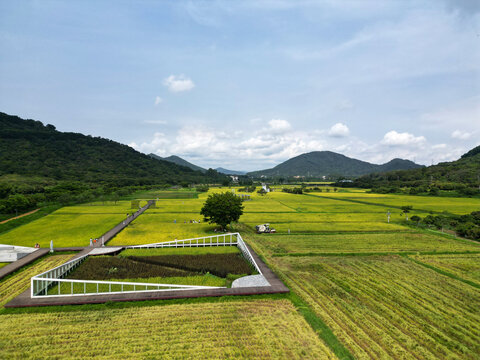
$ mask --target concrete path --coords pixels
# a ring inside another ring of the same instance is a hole
[[[26,256],[16,261],[11,263],[0,269],[0,279],[18,270],[22,267],[28,264],[45,255],[49,252],[49,248],[40,248]]]
[[[245,287],[255,287],[270,286],[270,285],[263,275],[257,274],[259,275],[253,275],[247,276],[237,279],[232,282],[232,288]]]

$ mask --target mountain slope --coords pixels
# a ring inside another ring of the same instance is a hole
[[[193,182],[199,182],[212,181],[203,174],[167,161],[153,159],[127,146],[114,141],[98,137],[86,136],[82,134],[62,132],[57,131],[53,125],[43,125],[40,121],[24,120],[16,116],[0,113],[0,175],[13,174],[41,176],[58,180],[74,180],[99,183],[112,182],[123,185],[134,184],[143,184],[178,183],[182,181]]]
[[[369,188],[386,186],[399,187],[422,187],[431,188],[432,186],[447,190],[451,190],[459,188],[458,184],[465,186],[474,188],[480,186],[480,145],[465,154],[458,160],[450,162],[445,162],[419,169],[415,169],[396,171],[392,171],[380,174],[372,174],[360,177],[354,181],[354,186]]]
[[[326,151],[318,151],[314,152],[306,153],[290,159],[270,169],[247,173],[251,176],[260,176],[262,175],[270,177],[277,176],[297,176],[316,177],[332,175],[347,176],[360,176],[365,174],[393,170],[415,168],[420,166],[408,160],[396,159],[382,165],[378,165],[355,159],[334,152]]]
[[[228,175],[244,175],[247,173],[243,171],[241,171],[231,170],[220,167],[219,167],[215,169],[217,172]]]
[[[193,164],[175,155],[172,155],[168,157],[163,158],[155,154],[152,153],[148,155],[153,158],[158,160],[162,160],[177,164],[178,165],[187,167],[195,171],[207,172],[205,171],[207,170],[203,168]]]

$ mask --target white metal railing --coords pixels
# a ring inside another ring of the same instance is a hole
[[[178,290],[211,289],[216,289],[221,287],[186,285],[131,282],[64,279],[62,278],[67,275],[84,261],[89,256],[88,254],[56,267],[31,278],[31,297],[34,298],[48,296],[73,296],[96,295],[129,293],[159,291]],[[256,270],[259,274],[263,275],[261,270],[239,233],[230,233],[211,236],[142,245],[128,246],[124,248],[131,249],[175,247],[195,247],[218,246],[237,246],[240,250],[245,258]],[[63,285],[61,284],[70,284],[70,286]],[[57,289],[53,288],[57,285]]]
[[[72,279],[32,278],[32,281],[39,283],[45,283],[41,287],[43,291],[32,296],[33,298],[57,296],[74,296],[97,295],[131,293],[160,291],[179,290],[217,289],[223,287],[185,285],[169,284],[147,283],[133,282],[111,281],[81,280]],[[63,283],[67,286],[62,286]]]
[[[44,292],[46,293],[52,284],[49,280],[43,280],[46,279],[54,279],[58,280],[67,275],[74,269],[80,265],[86,259],[88,255],[84,255],[80,257],[66,262],[66,263],[44,272],[31,278],[31,296],[33,297]]]
[[[218,246],[233,246],[238,244],[238,238],[241,238],[239,233],[229,233],[225,234],[222,234],[210,236],[187,239],[178,240],[148,244],[127,246],[124,248],[129,249],[153,248],[174,247],[195,247]]]

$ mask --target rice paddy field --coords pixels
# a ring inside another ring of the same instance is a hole
[[[62,311],[45,313],[17,314],[9,314],[1,315],[0,327],[0,347],[3,358],[100,358],[123,359],[154,358],[175,359],[220,359],[249,358],[266,359],[270,358],[283,359],[335,359],[334,354],[315,334],[303,317],[299,315],[291,303],[285,300],[246,300],[240,301],[192,304],[180,304],[95,310]]]
[[[480,254],[458,254],[438,255],[434,256],[430,255],[416,255],[411,257],[422,263],[432,266],[437,269],[444,271],[466,280],[469,280],[475,283],[480,287]]]
[[[55,247],[88,246],[90,238],[97,238],[125,219],[126,215],[135,211],[131,209],[131,201],[120,201],[116,204],[112,203],[95,203],[83,205],[71,206],[62,208],[42,218],[0,234],[0,244],[4,244],[33,247],[37,242],[42,247],[49,247],[52,239]]]
[[[443,197],[423,196],[403,195],[377,194],[362,192],[353,193],[351,192],[331,192],[327,193],[324,192],[320,193],[311,193],[312,195],[324,198],[333,199],[341,199],[350,202],[358,201],[370,204],[377,204],[382,206],[399,208],[406,205],[412,205],[414,210],[425,212],[446,212],[459,215],[473,212],[479,210],[480,199],[476,198],[461,198]]]
[[[204,299],[200,302],[182,301],[178,303],[160,301],[143,305],[113,306],[21,311],[0,310],[0,358],[27,357],[40,353],[46,357],[72,357],[135,358],[195,358],[434,359],[478,359],[480,349],[480,243],[406,226],[400,207],[411,204],[414,209],[410,215],[445,211],[456,214],[466,214],[480,209],[479,199],[405,196],[370,194],[358,188],[300,195],[275,192],[262,196],[250,192],[251,200],[244,202],[244,214],[233,227],[291,289],[290,295],[254,297],[235,299]],[[232,190],[215,188],[206,193],[175,194],[171,192],[151,191],[138,197],[144,201],[158,198],[156,208],[148,209],[107,245],[133,245],[213,235],[215,226],[204,222],[199,212],[209,193]],[[0,243],[30,242],[34,231],[45,238],[61,230],[66,234],[62,241],[63,246],[72,246],[95,235],[79,236],[89,229],[92,233],[107,230],[120,221],[130,209],[130,200],[115,203],[95,203],[64,208],[43,218],[0,235]],[[179,255],[195,256],[238,252],[237,248],[125,250],[117,258],[145,256],[177,259]],[[190,284],[220,284],[220,277],[184,273],[180,276],[140,278],[133,277],[128,280],[181,283],[188,280]],[[0,293],[14,277],[23,277],[21,289],[27,287],[33,266],[0,282]],[[267,222],[278,231],[274,234],[255,234],[254,227]],[[392,212],[389,224],[386,217],[386,211]],[[101,338],[102,342],[91,342],[92,338]]]
[[[355,358],[362,359],[378,358],[383,359],[447,359],[477,359],[480,352],[480,311],[480,290],[459,281],[452,280],[399,256],[379,257],[280,257],[272,260],[294,291],[302,297],[325,322],[344,345],[348,348]]]

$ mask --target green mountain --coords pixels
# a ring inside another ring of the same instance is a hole
[[[444,190],[461,190],[461,192],[474,193],[476,189],[480,186],[480,145],[465,154],[459,159],[455,161],[441,163],[427,167],[416,169],[397,171],[392,171],[380,174],[371,174],[358,178],[350,185],[366,188],[390,187],[395,188],[405,187],[413,188],[412,193],[416,192],[421,193],[437,189]]]
[[[207,170],[203,168],[193,164],[176,155],[172,155],[168,157],[163,158],[155,154],[152,153],[148,155],[153,158],[158,160],[162,160],[177,164],[178,165],[184,166],[196,171],[206,172]]]
[[[422,167],[408,160],[394,159],[387,163],[378,165],[355,159],[334,152],[326,151],[317,151],[300,155],[290,159],[270,169],[252,172],[248,173],[249,176],[258,177],[262,176],[271,177],[280,177],[303,176],[307,177],[338,176],[355,177],[371,173],[376,173],[393,170],[404,169],[418,168]]]
[[[224,176],[214,172],[210,172],[208,177],[201,172],[163,160],[157,160],[139,152],[130,147],[108,139],[75,133],[57,131],[53,125],[45,125],[40,121],[26,120],[0,112],[0,176],[15,174],[27,176],[37,176],[59,180],[70,180],[97,183],[114,183],[119,186],[132,185],[191,182],[201,183],[224,179]]]

